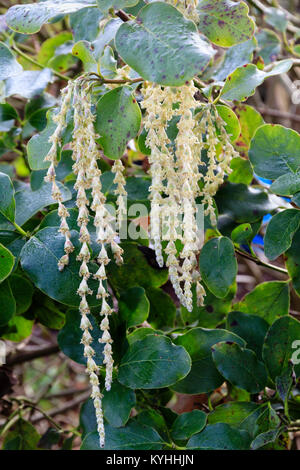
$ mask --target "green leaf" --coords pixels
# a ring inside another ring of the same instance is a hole
[[[187,449],[212,450],[242,450],[249,449],[250,443],[250,435],[245,431],[239,430],[230,426],[230,425],[223,423],[218,423],[216,424],[208,425],[202,432],[192,436],[187,445]]]
[[[248,15],[249,9],[245,2],[233,2],[229,0],[220,0],[217,2],[211,2],[211,0],[200,0],[197,5],[197,9],[199,13],[199,31],[204,34],[215,44],[222,47],[229,47],[246,41],[251,38],[254,32],[254,22]]]
[[[243,184],[225,183],[218,191],[215,198],[219,213],[230,217],[237,223],[252,223],[257,221],[267,214],[278,208],[278,203],[273,202],[266,190],[252,187],[250,188]]]
[[[187,324],[191,324],[197,321],[197,326],[207,328],[214,328],[220,325],[224,320],[225,315],[229,312],[231,308],[231,304],[232,300],[235,295],[236,291],[236,285],[234,284],[230,289],[228,295],[224,298],[220,299],[214,296],[208,289],[204,298],[204,306],[197,306],[197,298],[194,285],[192,288],[193,296],[193,309],[190,313],[185,307],[181,306],[181,314],[183,321]]]
[[[120,244],[124,251],[124,262],[121,266],[117,266],[112,260],[107,267],[107,272],[108,272],[111,285],[118,291],[124,291],[129,288],[139,285],[146,289],[149,287],[159,287],[168,281],[168,270],[157,268],[154,262],[154,252],[146,247],[141,247],[135,243],[125,242]]]
[[[292,346],[294,342],[300,338],[300,322],[297,320],[289,316],[285,316],[275,321],[267,333],[263,349],[263,358],[271,378],[275,381],[276,377],[281,376],[288,367],[288,364],[292,357],[294,351]],[[295,364],[295,373],[298,378],[300,375],[300,364]]]
[[[158,330],[154,330],[153,328],[147,327],[141,327],[136,329],[131,333],[126,338],[129,344],[129,345],[133,345],[136,341],[139,341],[147,336],[152,335],[163,335],[163,332]]]
[[[115,59],[115,55],[114,51],[110,46],[106,46],[100,59],[100,70],[102,75],[108,78],[113,78],[116,76],[117,70],[117,60]]]
[[[109,9],[113,8],[118,10],[121,9],[134,6],[138,3],[139,0],[96,0],[97,2],[98,7],[100,11],[107,12]]]
[[[253,440],[251,444],[251,448],[252,450],[256,450],[261,448],[268,444],[273,443],[276,441],[282,432],[282,429],[273,429],[275,430],[270,430],[260,434]]]
[[[295,289],[298,295],[300,295],[300,254],[299,250],[300,236],[300,229],[294,235],[291,247],[288,250],[285,255],[286,257],[286,265],[289,274],[292,279],[294,289]]]
[[[239,427],[246,418],[252,413],[259,408],[259,405],[252,402],[240,402],[230,402],[222,404],[216,407],[213,411],[209,413],[208,418],[208,424],[222,423],[226,423],[230,425]]]
[[[71,52],[72,52],[72,44],[70,40],[67,44],[62,45],[58,47],[54,56],[49,60],[48,65],[51,69],[60,72],[64,72],[68,70],[70,68],[75,65],[77,65],[77,61],[75,57],[74,58]]]
[[[252,62],[253,56],[253,52],[256,47],[256,41],[254,37],[240,44],[230,47],[225,53],[222,60],[218,66],[216,71],[214,71],[212,78],[217,81],[221,81],[225,80],[227,76],[240,66],[247,64]]]
[[[1,105],[0,103],[0,132],[6,132],[10,131],[13,127],[16,119],[18,119],[18,115],[15,109],[10,104],[6,103],[2,103]]]
[[[64,326],[65,322],[65,314],[61,312],[56,308],[52,309],[47,308],[47,306],[39,306],[38,307],[34,312],[38,322],[47,327],[47,328],[59,330]]]
[[[190,412],[183,413],[177,417],[172,426],[171,433],[172,439],[177,440],[184,440],[188,439],[193,435],[201,431],[205,427],[206,421],[206,414],[202,411],[196,409]]]
[[[88,41],[92,41],[96,38],[99,31],[99,23],[103,16],[99,9],[91,8],[87,8],[75,12],[70,15],[70,25],[73,35],[75,43],[76,42],[84,39]]]
[[[289,288],[288,283],[280,281],[268,281],[270,282],[265,282],[258,285],[249,293],[239,303],[234,306],[236,310],[246,313],[257,315],[265,320],[271,325],[277,317],[287,315],[289,310]]]
[[[103,394],[102,404],[104,416],[108,423],[112,426],[116,428],[126,425],[130,415],[132,407],[134,406],[136,401],[134,392],[121,384],[116,380],[114,380],[111,387],[111,390],[108,392],[104,389]],[[97,430],[97,425],[95,413],[95,410],[92,399],[90,399],[82,405],[80,416],[80,424],[83,430],[84,435]]]
[[[82,432],[82,441],[86,435],[96,430],[97,429],[97,425],[95,412],[95,408],[93,402],[94,401],[90,398],[82,404],[80,411],[80,428]]]
[[[295,233],[298,229],[300,225],[300,211],[296,209],[287,209],[273,216],[269,223],[268,222],[266,233],[264,239],[264,248],[266,256],[271,260],[274,260],[287,250],[291,246],[293,237]]]
[[[51,147],[51,142],[50,144],[49,139],[53,134],[56,129],[57,125],[52,119],[53,115],[53,111],[51,110],[47,112],[47,125],[45,129],[39,134],[34,135],[29,141],[27,145],[28,162],[31,170],[37,170],[46,169],[50,166],[50,162],[44,161],[45,158],[49,151]]]
[[[299,192],[297,193],[296,193],[292,199],[292,201],[290,201],[296,205],[296,206],[300,207],[300,192]]]
[[[237,262],[235,257],[234,248],[231,240],[226,237],[221,237],[217,238],[214,238],[208,241],[203,247],[201,252],[199,261],[201,274],[203,280],[209,289],[216,297],[223,298],[228,294],[230,286],[234,282],[237,272]]]
[[[14,261],[15,259],[11,252],[5,247],[1,244],[0,245],[0,282],[1,282],[8,277],[12,270],[14,265]]]
[[[228,179],[231,183],[237,183],[235,184],[241,183],[249,186],[253,178],[253,174],[251,166],[249,161],[243,158],[239,157],[236,157],[231,160],[230,167],[232,171],[229,176]]]
[[[169,338],[162,336],[154,335],[150,335],[130,345],[120,364],[118,379],[122,384],[132,388],[150,389],[155,388],[161,388],[169,386],[186,376],[190,370],[191,365],[191,361],[189,356],[183,347],[174,345]]]
[[[245,104],[239,104],[233,108],[235,113],[238,118],[240,123],[241,131],[240,135],[238,139],[235,143],[236,147],[243,156],[247,156],[251,140],[255,133],[258,128],[264,124],[264,121],[261,115],[257,110],[250,106]],[[229,175],[229,181],[231,176]],[[231,181],[234,182],[239,182],[237,181]]]
[[[122,157],[125,151],[127,143],[130,139],[135,138],[140,128],[141,120],[141,114],[140,109],[132,93],[132,88],[128,86],[123,86],[111,90],[101,97],[97,104],[97,113],[95,125],[96,129],[100,136],[100,144],[103,148],[104,153],[108,158],[117,159]]]
[[[21,316],[13,316],[10,320],[7,325],[7,331],[1,334],[2,338],[6,339],[10,341],[19,342],[31,335],[34,322],[33,320],[29,320]]]
[[[80,364],[86,364],[86,359],[83,354],[84,350],[83,344],[81,344],[82,334],[80,327],[81,316],[78,310],[67,310],[66,317],[66,322],[64,326],[60,331],[58,335],[58,344],[63,353],[74,361]],[[101,365],[103,361],[103,344],[99,343],[98,339],[102,337],[102,332],[93,316],[94,315],[89,315],[89,319],[92,325],[92,334],[93,340],[91,345],[95,353],[94,359],[97,364]]]
[[[14,189],[10,177],[4,173],[0,173],[0,214],[13,223],[15,219],[15,208]]]
[[[232,240],[234,243],[243,244],[249,244],[250,241],[253,237],[253,231],[251,225],[248,223],[244,224],[242,224],[238,226],[232,231],[231,236]]]
[[[18,440],[17,449],[13,450],[37,450],[38,443],[41,437],[40,435],[31,423],[20,418],[16,423],[13,430],[8,433],[5,439],[3,447],[4,450],[11,448],[12,440]]]
[[[25,117],[27,121],[27,127],[28,123],[40,132],[46,127],[47,123],[47,112],[49,108],[55,106],[57,103],[56,99],[51,95],[45,92],[43,94],[37,97],[32,99],[26,103],[25,110]]]
[[[255,352],[255,353],[260,361],[262,357],[262,350],[264,341],[269,325],[264,319],[258,316],[244,313],[240,312],[230,312],[228,316],[228,329],[246,341],[246,345],[247,349],[250,349]]]
[[[38,190],[34,191],[27,185],[19,191],[15,192],[16,210],[16,222],[21,226],[27,221],[35,214],[44,208],[55,203],[52,197],[52,183],[44,183]],[[58,182],[57,184],[61,192],[62,196],[62,201],[67,201],[71,199],[71,192],[64,186]]]
[[[30,99],[40,95],[51,81],[53,77],[52,72],[49,68],[46,68],[41,71],[35,71],[27,70],[21,73],[6,80],[5,87],[5,96],[8,97],[14,95],[19,95],[25,98]]]
[[[263,408],[262,412],[258,417],[255,423],[255,435],[259,434],[268,430],[271,429],[277,428],[280,423],[280,419],[277,415],[276,411],[271,406],[270,402],[268,402]]]
[[[291,360],[288,364],[287,368],[283,371],[282,375],[276,377],[275,383],[276,385],[276,390],[279,395],[285,406],[285,410],[287,407],[289,396],[291,392],[293,385],[295,385],[295,381],[294,368],[292,363]]]
[[[269,7],[264,10],[264,18],[266,22],[267,23],[272,26],[277,30],[283,33],[286,29],[288,22],[287,16],[285,12],[278,8],[273,7]]]
[[[279,38],[274,31],[267,29],[261,29],[256,36],[258,43],[258,53],[263,59],[266,65],[276,60],[281,50],[281,42]]]
[[[92,44],[85,40],[81,40],[76,43],[73,47],[72,52],[73,55],[81,60],[83,64],[85,73],[86,72],[97,72],[97,63],[96,59],[94,55],[93,48]]]
[[[300,165],[300,135],[295,131],[279,125],[266,124],[258,128],[251,142],[249,153],[249,158],[255,171],[259,176],[273,180],[287,173],[296,173]]]
[[[267,72],[260,70],[253,64],[248,64],[238,68],[227,77],[225,84],[222,90],[222,95],[225,100],[234,101],[232,100],[243,101],[254,94],[256,87],[262,84],[266,78],[287,72],[292,67],[292,60],[286,59],[275,64],[271,71]]]
[[[76,293],[81,281],[79,273],[80,262],[76,261],[76,257],[80,250],[79,236],[77,231],[71,231],[72,242],[75,247],[75,251],[70,254],[70,261],[68,267],[67,265],[61,273],[57,266],[58,261],[64,253],[64,237],[58,232],[56,227],[49,227],[41,230],[26,243],[21,252],[21,263],[22,267],[36,286],[50,297],[66,305],[73,306],[79,306],[80,298]],[[88,286],[94,291],[93,295],[89,297],[89,306],[101,305],[101,301],[96,299],[95,294],[98,288],[97,281],[91,279]],[[90,263],[90,272],[95,273],[99,267],[93,263]]]
[[[276,386],[276,390],[281,399],[284,404],[284,409],[288,411],[288,401],[292,388],[295,384],[296,381],[295,378],[294,370],[292,362],[289,362],[287,368],[283,371],[282,375],[276,377],[275,382]]]
[[[0,325],[1,327],[8,324],[9,322],[15,314],[16,312],[16,303],[9,283],[8,280],[6,280],[0,284],[0,302],[1,306],[0,319]]]
[[[8,46],[1,42],[0,43],[0,80],[5,80],[12,76],[18,75],[23,71],[22,67],[17,61],[14,55],[11,51]]]
[[[159,2],[154,2],[142,8],[135,20],[129,21],[121,25],[117,33],[115,41],[117,50],[125,62],[129,65],[145,79],[149,81],[171,86],[180,86],[202,72],[214,54],[212,47],[199,36],[196,26],[192,21],[188,20],[175,8],[170,5]],[[162,58],[167,58],[166,62]]]
[[[250,393],[258,393],[265,388],[267,381],[267,375],[263,363],[258,360],[254,352],[249,349],[243,349],[237,344],[233,342],[220,342],[212,347],[212,354],[214,362],[218,370],[229,382],[238,387],[246,390]]]
[[[57,15],[64,15],[75,12],[83,8],[91,6],[95,4],[94,0],[89,1],[83,0],[64,0],[63,2],[56,0],[47,0],[36,4],[16,5],[9,9],[5,16],[6,22],[11,29],[17,32],[27,34],[32,34],[38,32],[43,24],[47,23]]]
[[[119,316],[126,321],[128,328],[134,326],[138,325],[144,322],[148,318],[150,306],[149,301],[145,293],[145,290],[141,287],[132,287],[121,294],[119,302]]]
[[[42,43],[41,47],[37,56],[37,59],[39,63],[46,66],[50,60],[51,58],[55,56],[55,52],[57,48],[68,41],[72,40],[72,33],[67,31],[64,31],[54,36],[47,39]]]
[[[32,298],[34,291],[34,289],[30,281],[23,277],[17,274],[13,274],[9,279],[9,283],[16,303],[16,314],[19,315],[25,313],[29,308],[32,302]]]
[[[294,194],[300,191],[300,172],[298,173],[287,173],[283,174],[274,181],[270,187],[270,189],[273,193],[285,196],[289,196]]]
[[[58,210],[55,210],[48,213],[44,218],[41,223],[39,227],[40,230],[46,227],[55,227],[58,232],[60,225],[61,221],[58,215]],[[98,255],[99,249],[99,245],[96,241],[96,229],[93,223],[94,219],[91,215],[89,222],[88,221],[87,228],[90,234],[91,241],[90,243],[90,247],[95,257]],[[69,215],[68,220],[67,218],[69,229],[74,230],[80,233],[80,228],[77,223],[78,213],[78,208],[72,208],[68,209]]]
[[[240,133],[240,126],[239,121],[236,115],[232,109],[227,106],[222,105],[218,105],[216,106],[217,112],[218,114],[225,123],[225,129],[227,133],[230,137],[230,140],[233,142],[237,139]]]
[[[131,421],[125,428],[115,428],[110,425],[105,426],[106,438],[106,443],[104,448],[100,448],[99,437],[98,432],[89,433],[84,440],[81,447],[81,450],[154,450],[158,450],[162,449],[164,442],[158,433],[153,428]]]
[[[132,408],[136,402],[135,393],[130,389],[121,384],[116,380],[114,380],[111,387],[111,389],[108,393],[106,390],[103,393],[103,397],[102,401],[104,416],[108,423],[114,427],[119,427],[124,426],[127,422],[129,418]]]
[[[170,296],[160,288],[150,287],[145,291],[150,302],[150,311],[148,321],[153,327],[158,329],[167,326],[171,327],[175,325],[174,324],[176,313],[176,308],[174,302]]]
[[[184,379],[172,386],[172,389],[180,393],[193,394],[206,393],[216,389],[225,381],[215,367],[212,357],[211,347],[215,344],[221,341],[235,341],[244,347],[245,341],[232,333],[222,329],[214,329],[194,328],[183,335],[176,337],[175,344],[183,346],[189,354],[192,360],[192,365],[190,373]]]
[[[156,430],[165,441],[170,442],[170,435],[169,437],[168,432],[167,425],[170,423],[166,423],[165,417],[163,414],[163,410],[166,410],[166,408],[160,408],[160,412],[150,408],[142,411],[137,415],[136,420],[139,423],[150,427]],[[168,408],[168,412],[175,416],[175,420],[177,415],[172,411]]]
[[[269,419],[265,415],[265,411],[268,406],[267,404],[263,404],[261,405],[256,405],[256,409],[255,407],[248,415],[244,417],[242,421],[238,424],[238,428],[246,431],[251,435],[252,439],[260,432],[260,426],[256,425],[261,416],[265,416],[265,419]],[[253,406],[253,402],[248,402],[251,403]],[[236,389],[239,390],[241,389]],[[249,398],[250,400],[250,395]]]
[[[101,30],[99,34],[95,40],[92,44],[94,51],[94,57],[98,62],[103,52],[106,45],[114,46],[114,39],[117,32],[121,24],[123,23],[121,19],[117,18],[113,18],[109,20]]]

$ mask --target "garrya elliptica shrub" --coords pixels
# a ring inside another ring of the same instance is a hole
[[[3,347],[25,340],[34,330],[34,323],[58,332],[58,347],[74,361],[85,364],[90,386],[90,398],[81,409],[82,449],[231,448],[235,449],[290,448],[295,444],[291,433],[299,428],[298,350],[300,331],[296,299],[290,311],[290,290],[294,300],[299,296],[299,247],[300,137],[296,130],[277,124],[265,123],[256,105],[268,116],[266,97],[271,83],[282,79],[295,105],[300,52],[297,44],[299,19],[283,2],[233,2],[229,0],[171,0],[155,2],[132,0],[69,1],[49,0],[39,3],[15,5],[4,11],[6,24],[1,30],[0,57],[1,101],[0,108],[0,153],[4,158],[0,165],[0,300],[3,304],[0,326]],[[175,413],[180,394],[208,396],[201,407],[180,415]],[[17,435],[10,417],[2,422],[3,447],[9,449]],[[238,262],[256,278],[247,291],[235,290],[243,275],[238,275]],[[296,122],[290,113],[273,110],[270,115]],[[26,412],[29,402],[17,397],[11,402]],[[21,414],[19,425],[29,434],[32,425]],[[8,355],[13,364],[16,353]]]

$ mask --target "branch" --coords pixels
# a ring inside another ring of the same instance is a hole
[[[90,390],[88,390],[88,391],[70,401],[66,402],[66,404],[59,407],[53,409],[47,412],[47,418],[43,415],[37,416],[32,418],[34,419],[30,422],[35,423],[39,422],[44,419],[48,419],[57,415],[62,414],[69,410],[74,408],[83,402],[87,400],[90,396]]]
[[[128,83],[131,84],[141,82],[145,80],[141,77],[140,77],[133,79],[128,78],[126,79],[107,79],[105,78],[101,75],[95,72],[92,72],[87,75],[91,76],[94,75],[95,77],[96,78],[91,78],[91,80],[96,80],[100,82],[100,85],[105,84],[124,84]]]
[[[41,64],[30,56],[26,54],[18,48],[18,46],[13,42],[11,46],[13,50],[19,54],[23,58],[31,63],[36,66],[43,69],[45,68],[45,66]],[[55,75],[61,79],[67,81],[71,78],[58,72],[52,69],[51,69],[54,74]]]
[[[288,275],[288,271],[285,269],[278,266],[263,262],[263,261],[258,258],[256,258],[249,254],[240,250],[237,248],[235,248],[236,253],[247,259],[252,261],[259,265],[276,271],[284,274]]]
[[[123,10],[119,10],[115,12],[115,15],[119,17],[122,21],[126,22],[130,20],[131,19]]]
[[[31,237],[30,236],[30,234],[25,232],[16,222],[12,222],[12,223],[16,229],[21,235],[26,237],[27,238]]]
[[[289,112],[282,111],[275,109],[270,109],[266,107],[258,107],[257,110],[262,114],[263,114],[275,117],[284,118],[290,119],[296,122],[300,122],[300,116],[297,115]]]
[[[8,357],[6,361],[6,365],[11,366],[34,360],[34,359],[51,355],[56,353],[60,351],[60,347],[56,344],[51,346],[35,348],[35,350],[14,355]]]

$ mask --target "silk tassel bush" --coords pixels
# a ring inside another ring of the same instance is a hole
[[[221,118],[213,104],[199,105],[195,98],[197,90],[192,81],[181,87],[171,88],[145,82],[142,87],[143,100],[141,105],[145,110],[144,126],[148,133],[146,143],[151,150],[150,171],[152,182],[150,189],[151,209],[151,237],[159,266],[166,264],[174,290],[180,301],[191,312],[193,308],[192,285],[196,284],[197,304],[203,305],[205,291],[202,285],[197,258],[201,249],[196,217],[196,200],[199,196],[206,208],[204,213],[210,216],[212,224],[216,224],[213,198],[226,173],[230,173],[230,162],[235,153]],[[102,336],[98,341],[104,345],[105,389],[110,391],[113,373],[112,340],[109,329],[109,317],[113,312],[107,286],[106,266],[110,261],[107,251],[109,245],[117,265],[123,264],[123,251],[117,242],[117,234],[112,226],[113,218],[106,207],[106,196],[102,193],[101,174],[97,162],[101,155],[97,147],[92,108],[92,93],[88,77],[82,76],[70,83],[63,91],[60,111],[52,117],[57,126],[49,140],[51,147],[46,159],[50,164],[45,180],[52,183],[52,197],[58,204],[58,212],[61,222],[59,230],[65,238],[64,251],[58,263],[58,268],[61,272],[69,263],[69,256],[74,249],[68,224],[69,213],[62,201],[61,191],[56,181],[57,154],[62,144],[62,135],[67,123],[68,110],[72,107],[74,114],[74,125],[72,147],[73,171],[76,176],[75,188],[77,192],[76,203],[78,211],[77,221],[81,246],[77,259],[80,263],[79,275],[82,279],[77,292],[80,298],[82,341],[87,364],[87,371],[92,389],[91,394],[94,404],[101,447],[105,446],[105,435],[99,379],[99,367],[94,360],[92,329],[88,316],[91,312],[87,298],[93,293],[89,286],[91,276],[99,282],[96,298],[102,300],[100,314],[103,318],[100,324]],[[116,160],[112,168],[117,198],[117,218],[119,229],[126,215],[124,166],[120,160]],[[94,214],[93,221],[96,231],[96,240],[99,245],[97,260],[99,268],[94,275],[89,270],[89,263],[92,258],[88,225],[91,219],[91,210]],[[168,123],[173,119],[177,119],[177,135],[173,145],[167,134]],[[201,159],[201,152],[206,148],[208,161],[205,175],[198,169],[205,164]],[[177,253],[176,240],[181,240],[183,247],[181,253]],[[164,251],[161,245],[164,239],[168,241]],[[86,195],[90,189],[91,203]]]

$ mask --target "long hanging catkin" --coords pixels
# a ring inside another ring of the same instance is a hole
[[[61,272],[69,262],[69,255],[74,249],[70,236],[69,227],[66,220],[69,214],[62,202],[61,193],[55,179],[55,168],[58,163],[57,156],[61,142],[62,131],[66,126],[66,118],[68,110],[71,105],[74,111],[74,125],[72,145],[73,172],[76,176],[76,181],[74,187],[77,193],[76,202],[78,209],[77,223],[79,228],[79,238],[81,246],[77,259],[80,263],[79,274],[82,279],[78,288],[77,293],[80,297],[79,309],[81,316],[82,343],[84,347],[84,355],[87,361],[87,372],[92,388],[91,396],[95,407],[97,426],[101,447],[105,446],[105,434],[102,407],[102,397],[98,375],[99,367],[94,360],[95,352],[92,346],[93,339],[91,334],[92,326],[88,316],[91,313],[87,297],[93,293],[88,284],[91,274],[88,267],[91,259],[89,224],[91,217],[90,210],[94,212],[93,222],[96,229],[96,241],[101,246],[97,259],[100,268],[92,276],[99,281],[96,298],[101,299],[101,308],[100,315],[104,316],[100,324],[102,336],[98,341],[104,345],[103,351],[105,370],[105,387],[108,392],[111,388],[113,372],[112,341],[109,329],[109,317],[113,311],[109,303],[109,294],[107,288],[107,277],[105,267],[110,261],[106,249],[106,245],[110,245],[114,257],[117,264],[121,264],[123,251],[115,240],[117,235],[112,226],[112,218],[106,206],[106,196],[102,193],[101,172],[96,161],[100,158],[100,153],[97,148],[94,126],[94,116],[92,112],[92,95],[86,77],[80,77],[68,85],[63,91],[61,109],[54,119],[57,124],[57,128],[49,140],[53,144],[45,160],[51,163],[45,179],[52,182],[52,197],[59,204],[58,213],[61,219],[60,232],[64,234],[66,240],[64,247],[65,253],[58,262],[58,268]],[[117,200],[117,214],[125,212],[123,199],[126,195],[122,164],[119,160],[114,166]],[[92,198],[91,205],[87,196],[87,190],[91,190]]]
[[[145,144],[152,150],[149,159],[152,179],[151,192],[151,211],[150,216],[151,234],[158,264],[163,267],[164,259],[162,254],[167,255],[166,262],[174,289],[182,305],[191,311],[193,307],[192,284],[196,283],[197,304],[203,305],[205,293],[201,280],[197,259],[201,249],[196,218],[196,198],[200,196],[205,207],[204,215],[210,215],[211,224],[216,225],[216,219],[213,198],[219,186],[223,183],[225,175],[230,173],[230,160],[237,155],[232,145],[224,123],[213,104],[205,104],[200,112],[197,108],[201,107],[194,97],[197,91],[192,81],[181,87],[166,87],[144,82],[142,89],[143,100],[141,105],[146,111],[144,126],[148,133]],[[177,136],[172,144],[167,134],[168,123],[177,116]],[[163,254],[162,244],[163,225],[166,220],[168,225],[168,242]],[[201,173],[199,168],[205,165],[201,158],[202,150],[207,150],[208,162],[205,173]],[[175,243],[178,238],[183,245],[179,258]]]

